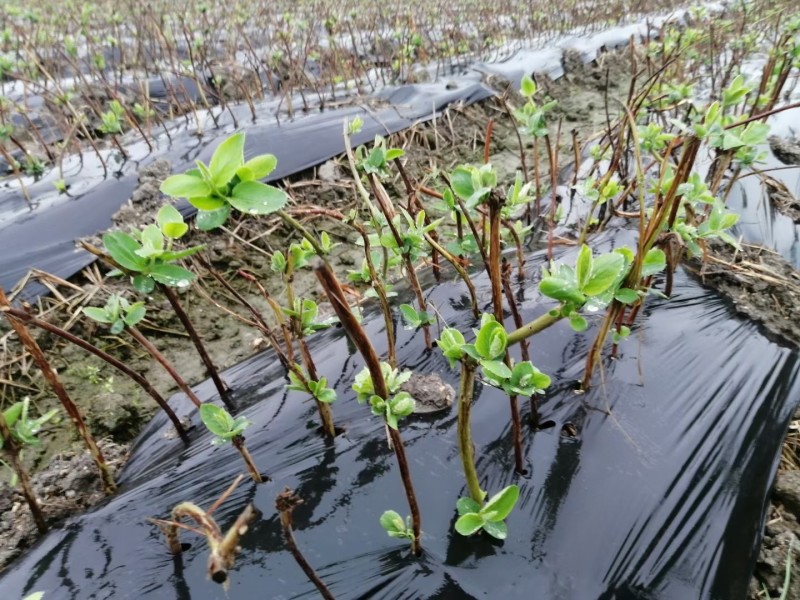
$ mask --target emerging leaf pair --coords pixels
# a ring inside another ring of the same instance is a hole
[[[389,510],[384,512],[380,518],[380,524],[387,532],[390,537],[402,539],[407,539],[413,541],[415,538],[410,516],[404,520],[396,511]]]
[[[311,380],[303,372],[303,377],[299,376],[292,369],[288,373],[290,381],[286,389],[309,393],[313,398],[322,403],[329,404],[335,401],[337,397],[335,390],[327,386],[327,378],[322,377],[317,381]]]

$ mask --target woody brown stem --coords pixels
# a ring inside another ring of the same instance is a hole
[[[304,501],[290,489],[286,488],[276,499],[276,508],[279,512],[279,516],[285,539],[288,547],[295,560],[309,579],[316,587],[325,600],[334,600],[334,597],[330,591],[303,555],[298,546],[293,535],[292,520],[292,513],[295,507]]]
[[[372,260],[369,236],[362,226],[355,227],[361,235],[364,246],[365,259],[373,284],[373,288],[377,294],[384,318],[384,327],[387,339],[387,361],[394,369],[396,366],[396,355],[394,325],[391,309],[383,281],[380,276]]]
[[[393,221],[394,213],[385,191],[378,180],[373,174],[369,174],[368,178],[375,196],[378,201],[379,206],[385,217],[391,233],[394,238],[402,258],[409,281],[416,297],[421,311],[426,311],[427,307],[426,301],[417,277],[415,267],[412,263],[408,253],[402,251],[404,243]],[[432,348],[432,342],[429,325],[425,324],[422,328],[426,349]]]
[[[345,331],[362,356],[371,377],[376,395],[386,400],[389,400],[389,392],[381,368],[379,359],[363,328],[350,309],[341,286],[330,267],[319,260],[315,267],[315,273]],[[387,427],[398,464],[412,519],[414,538],[412,542],[412,551],[416,556],[421,553],[420,537],[421,531],[421,519],[419,509],[401,436],[397,430]]]
[[[223,402],[228,409],[234,409],[233,404],[229,397],[228,391],[217,370],[206,350],[200,337],[183,308],[177,295],[173,289],[163,284],[158,284],[161,291],[167,298],[178,318],[187,332],[203,362],[205,366],[207,373],[211,378]]]
[[[263,483],[264,480],[261,474],[258,470],[256,466],[253,458],[245,444],[245,439],[243,435],[238,435],[232,438],[232,444],[242,456],[249,474],[256,483]]]
[[[425,210],[419,199],[415,188],[410,177],[404,168],[401,160],[398,158],[394,160],[404,182],[409,199],[408,206],[408,213],[415,218],[419,210]],[[440,272],[439,253],[434,246],[431,255],[431,261],[434,274],[438,277]],[[438,242],[438,235],[434,228],[430,233],[431,237]],[[424,222],[427,227],[431,221],[429,216],[425,214]]]
[[[201,406],[201,401],[186,382],[179,374],[174,367],[164,355],[135,327],[127,327],[128,331],[147,352],[158,362],[162,365],[178,386],[197,407]]]
[[[493,193],[489,199],[489,214],[490,232],[489,255],[490,278],[492,289],[492,298],[495,318],[498,323],[504,324],[502,270],[500,229],[502,225],[501,218],[502,199]],[[521,439],[521,423],[516,395],[509,395],[509,403],[512,420],[512,438],[514,449],[516,471],[521,474],[525,472]],[[510,354],[506,349],[504,361],[507,366],[511,367]]]

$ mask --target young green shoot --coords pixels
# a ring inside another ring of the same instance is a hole
[[[482,530],[496,539],[501,540],[506,539],[508,532],[505,520],[513,509],[519,497],[519,488],[515,485],[510,485],[493,496],[483,505],[468,497],[461,497],[457,503],[458,518],[455,525],[456,532],[464,536],[470,536]]]
[[[202,422],[215,437],[211,443],[215,445],[223,445],[230,442],[241,455],[252,479],[257,483],[261,483],[265,480],[255,465],[254,461],[245,444],[244,432],[251,423],[246,417],[240,416],[233,418],[225,409],[207,402],[200,405],[199,411]]]
[[[199,229],[209,231],[223,226],[234,209],[247,215],[265,215],[274,213],[282,209],[288,201],[286,193],[276,187],[257,181],[268,176],[277,166],[276,156],[269,154],[259,155],[245,162],[244,156],[245,134],[240,131],[222,142],[216,149],[208,166],[198,160],[197,167],[182,174],[171,176],[162,183],[161,191],[168,196],[187,199],[198,211],[196,223]]]
[[[53,418],[58,412],[54,409],[37,418],[30,418],[28,413],[29,409],[29,398],[25,397],[22,401],[15,403],[0,413],[0,448],[10,461],[13,474],[11,483],[15,486],[18,481],[39,532],[43,533],[47,531],[47,524],[32,487],[28,473],[22,462],[22,453],[26,446],[37,446],[42,443],[37,436],[43,425]]]

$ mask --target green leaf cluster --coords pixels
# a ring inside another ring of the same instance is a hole
[[[461,497],[457,503],[457,509],[459,516],[454,527],[458,533],[465,536],[470,536],[482,530],[498,540],[506,539],[508,531],[505,520],[513,509],[519,497],[519,488],[515,485],[510,485],[493,496],[482,508],[479,503],[469,497]]]
[[[390,162],[405,155],[404,150],[396,148],[387,148],[386,139],[378,135],[375,138],[372,150],[368,152],[365,146],[358,147],[355,153],[357,166],[366,173],[374,175],[380,178],[386,177],[390,174],[389,165]]]
[[[295,270],[309,265],[311,261],[317,254],[316,250],[309,240],[304,238],[299,242],[294,242],[290,244],[288,249],[285,253],[281,251],[277,251],[273,253],[271,261],[271,269],[275,272],[285,274],[289,274]],[[327,232],[322,232],[320,238],[320,246],[324,253],[328,254],[335,245],[331,239]]]
[[[144,302],[129,303],[124,297],[114,294],[108,298],[104,307],[87,307],[83,308],[83,313],[94,321],[111,326],[110,332],[115,335],[120,333],[126,327],[133,327],[143,320],[146,314],[146,310]]]
[[[526,133],[535,137],[543,137],[549,133],[547,122],[547,116],[557,105],[557,101],[553,100],[540,105],[534,100],[534,96],[537,90],[535,82],[528,74],[522,78],[520,91],[522,96],[526,98],[526,103],[519,109],[514,110],[514,116],[524,129]]]
[[[187,233],[188,227],[179,212],[172,205],[165,205],[159,211],[156,218],[156,224],[149,225],[142,230],[134,231],[130,234],[123,232],[106,233],[102,237],[104,248],[117,264],[131,273],[131,282],[136,290],[145,294],[152,292],[157,282],[172,287],[187,287],[196,277],[191,271],[172,263],[201,251],[204,246],[196,246],[180,250],[173,250],[173,242]]]
[[[481,366],[483,375],[490,385],[502,389],[508,394],[530,396],[543,393],[551,382],[550,377],[540,371],[529,361],[515,363],[512,358],[510,366],[505,364],[505,356],[508,343],[508,336],[503,326],[491,314],[484,314],[474,344],[465,343],[464,336],[457,330],[453,328],[444,329],[437,344],[452,367],[460,360],[471,360]]]
[[[388,510],[383,513],[380,518],[380,524],[391,538],[407,539],[413,541],[415,538],[410,516],[404,520],[396,511]]]
[[[277,165],[276,156],[269,154],[259,155],[245,162],[244,155],[245,133],[239,132],[222,142],[216,149],[208,166],[198,160],[196,169],[189,170],[185,174],[173,175],[162,183],[161,191],[168,196],[187,199],[198,210],[197,223],[198,228],[205,231],[212,230],[224,225],[233,209],[246,214],[257,215],[269,214],[282,209],[288,200],[287,194],[278,188],[257,181],[269,175]]]
[[[450,176],[450,186],[454,194],[463,201],[468,209],[473,209],[486,200],[491,192],[497,185],[497,175],[491,164],[485,164],[478,167],[471,165],[462,165],[455,168]]]
[[[302,373],[302,377],[292,370],[288,372],[290,382],[287,386],[288,389],[307,393],[320,402],[325,404],[329,404],[335,401],[337,397],[335,390],[327,385],[327,377],[322,377],[318,380],[311,380],[302,369],[298,365],[298,370]]]
[[[334,315],[323,321],[318,321],[318,305],[313,300],[296,298],[292,309],[286,308],[282,309],[285,314],[297,320],[301,328],[302,334],[306,336],[318,331],[324,330],[335,324],[338,320]]]
[[[402,371],[392,368],[387,362],[381,362],[381,369],[389,394],[389,398],[385,399],[376,394],[373,380],[367,367],[357,374],[354,381],[353,389],[357,394],[358,403],[369,403],[374,415],[383,417],[386,423],[394,429],[398,429],[399,420],[413,413],[415,409],[415,401],[409,393],[400,391],[401,386],[410,379],[412,372],[407,370]]]
[[[551,264],[549,269],[543,268],[543,277],[538,287],[541,293],[562,303],[562,307],[558,311],[563,316],[568,317],[573,328],[577,331],[584,331],[588,325],[585,320],[577,311],[589,303],[593,308],[604,308],[615,298],[623,302],[630,302],[635,299],[632,294],[637,294],[634,290],[620,289],[620,285],[627,274],[633,259],[633,253],[625,247],[612,252],[594,257],[591,248],[584,244],[580,250],[574,267],[563,263]]]
[[[252,423],[246,417],[240,416],[234,419],[226,410],[214,404],[206,402],[200,405],[199,411],[202,422],[211,433],[217,437],[211,443],[215,445],[221,445],[231,441],[236,437],[243,435],[244,431]]]
[[[727,210],[723,202],[716,198],[706,220],[696,226],[688,223],[683,215],[676,222],[673,228],[675,232],[679,234],[685,245],[690,256],[698,256],[702,254],[702,249],[697,240],[705,240],[718,238],[735,248],[740,248],[739,242],[727,230],[738,222],[740,217],[737,213]]]
[[[425,325],[429,325],[434,323],[434,316],[426,311],[417,311],[415,308],[408,304],[403,304],[398,307],[406,324],[406,329],[415,330]]]
[[[16,443],[25,446],[37,446],[42,443],[37,436],[43,425],[55,417],[58,412],[58,409],[53,409],[39,417],[34,419],[29,417],[29,409],[30,399],[26,396],[23,400],[15,403],[3,411],[3,415],[12,437]],[[4,444],[4,439],[0,435],[0,449],[2,449]]]
[[[125,113],[124,108],[118,100],[112,100],[108,105],[109,110],[101,114],[101,123],[98,129],[101,133],[114,135],[122,133],[122,119]]]

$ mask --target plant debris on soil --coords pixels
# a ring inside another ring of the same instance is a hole
[[[738,313],[761,325],[772,338],[779,342],[800,347],[800,322],[797,318],[796,308],[800,302],[800,273],[787,261],[773,251],[762,247],[745,244],[738,250],[724,243],[709,244],[709,252],[704,263],[696,260],[690,262],[690,268],[702,281],[730,300]]]

